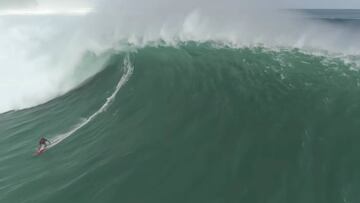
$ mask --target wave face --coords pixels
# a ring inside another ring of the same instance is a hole
[[[28,109],[0,114],[0,202],[12,203],[75,202],[79,203],[104,202],[197,202],[275,202],[279,203],[298,202],[317,203],[356,202],[360,200],[358,193],[359,184],[358,171],[360,103],[360,73],[354,68],[354,64],[338,58],[309,54],[296,49],[234,48],[206,43],[189,42],[173,46],[146,46],[134,52],[117,52],[110,56],[103,70],[72,91],[45,104]],[[40,136],[46,136],[57,144],[39,157],[31,157]]]

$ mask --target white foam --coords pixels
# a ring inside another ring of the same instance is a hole
[[[48,148],[51,148],[55,146],[85,126],[100,114],[105,111],[107,110],[107,109],[115,99],[115,98],[119,91],[126,83],[130,78],[133,72],[134,67],[133,66],[130,61],[130,59],[129,55],[127,55],[124,60],[123,68],[125,73],[122,76],[117,84],[117,85],[113,93],[107,98],[105,102],[97,111],[87,118],[82,120],[81,122],[77,124],[74,128],[67,132],[63,134],[58,135],[54,136],[56,137],[50,138],[51,143]]]

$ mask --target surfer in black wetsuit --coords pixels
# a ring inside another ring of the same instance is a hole
[[[47,147],[48,144],[50,144],[50,141],[43,137],[42,137],[39,142],[39,149],[46,147]]]

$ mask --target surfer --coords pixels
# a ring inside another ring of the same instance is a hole
[[[51,142],[45,138],[43,137],[42,137],[39,142],[39,149],[43,149],[43,148],[47,147],[47,144],[48,146]]]

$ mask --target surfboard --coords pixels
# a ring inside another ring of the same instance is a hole
[[[44,153],[47,149],[46,147],[42,147],[42,148],[36,150],[36,153],[35,151],[34,156],[38,156]]]

